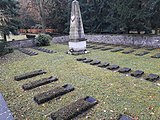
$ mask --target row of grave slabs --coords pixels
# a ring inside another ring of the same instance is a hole
[[[90,96],[86,96],[86,97],[78,99],[78,100],[67,105],[63,107],[56,111],[54,111],[49,115],[49,119],[56,120],[69,120],[76,117],[84,112],[88,110],[97,104],[98,102],[96,99]],[[69,93],[70,92],[74,91],[76,88],[71,84],[64,84],[64,85],[54,88],[52,88],[49,90],[42,93],[38,94],[34,96],[33,97],[34,102],[35,100],[35,104],[39,105],[44,104],[47,102],[62,96]],[[50,83],[58,81],[59,79],[55,77],[51,76],[47,77],[49,78],[42,78],[42,79],[27,83],[26,83],[22,85],[22,89],[26,91],[31,90],[35,88],[40,87],[40,86],[50,84]],[[29,78],[44,74],[46,74],[48,73],[44,70],[36,70],[38,71],[34,71],[19,75],[14,77],[14,80],[18,81],[25,80]]]
[[[98,66],[98,67],[114,71],[115,72],[117,72],[122,73],[127,75],[125,76],[129,76],[129,75],[134,77],[137,78],[145,78],[143,79],[151,82],[156,82],[160,80],[160,79],[159,75],[151,73],[152,74],[145,75],[145,72],[141,70],[137,70],[133,71],[132,68],[130,68],[122,67],[122,68],[118,65],[111,64],[108,62],[101,63],[101,61],[95,60],[88,58],[78,58],[75,60],[80,61],[84,63],[87,63],[91,65]]]
[[[88,48],[95,50],[100,49],[98,50],[104,51],[108,51],[116,53],[116,52],[120,52],[124,54],[130,54],[132,53],[136,56],[143,56],[149,54],[150,54],[150,52],[157,49],[158,48],[145,48],[145,50],[139,53],[134,54],[134,51],[135,53],[137,49],[141,49],[141,47],[135,46],[133,47],[129,46],[125,46],[113,45],[102,43],[90,43],[87,45],[87,49]],[[151,55],[151,58],[160,58],[160,53],[155,53],[157,54]],[[133,48],[129,50],[125,50],[125,48]]]
[[[90,96],[86,96],[86,97],[78,99],[78,100],[67,105],[57,110],[52,112],[49,116],[49,119],[56,120],[69,120],[73,118],[75,118],[81,114],[82,114],[91,108],[98,104],[98,100]],[[33,96],[33,100],[36,102],[34,103],[39,105],[44,104],[49,101],[58,97],[60,97],[73,91],[74,90],[75,90],[74,86],[71,84],[65,84],[65,85],[50,89],[50,90]],[[22,89],[26,91],[31,90],[35,88],[39,87],[43,85],[50,84],[50,83],[58,81],[58,78],[51,76],[49,76],[49,77],[23,84],[22,87]],[[29,78],[36,77],[34,76],[42,75],[48,73],[44,70],[36,70],[38,71],[34,71],[22,74],[14,77],[14,80],[19,82],[22,80],[26,80]],[[0,118],[2,118],[2,120],[5,120],[9,118],[10,120],[14,120],[14,119],[11,113],[7,107],[6,103],[4,101],[0,95],[0,102],[1,108],[0,114]],[[133,118],[127,115],[122,115],[121,113],[118,117],[117,115],[117,120],[133,120]],[[100,64],[100,62],[93,62],[93,61],[89,64],[96,65],[99,63],[102,68],[104,64]],[[77,59],[78,61],[82,61],[82,60],[86,63],[89,63],[86,61],[90,61],[88,59]],[[4,114],[5,112],[5,117],[2,113],[3,116],[1,116],[2,111]],[[1,104],[2,103],[5,103],[4,104]]]
[[[39,52],[36,52],[38,51],[46,53],[52,54],[57,52],[56,51],[47,49],[48,48],[38,47],[34,47],[30,49],[24,48],[19,48],[18,50],[23,53],[30,56],[35,56],[39,54]],[[33,51],[31,49],[38,50],[37,51]]]

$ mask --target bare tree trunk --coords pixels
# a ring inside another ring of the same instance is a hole
[[[4,33],[3,35],[4,41],[7,41],[7,35]]]
[[[42,28],[42,32],[45,33],[46,24],[45,21],[45,15],[43,5],[43,0],[40,0],[40,10],[41,20]]]

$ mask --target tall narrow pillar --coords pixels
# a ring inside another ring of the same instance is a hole
[[[77,0],[75,0],[72,2],[71,17],[70,21],[70,25],[69,40],[70,38],[69,45],[69,50],[70,54],[75,53],[86,53],[86,41],[84,32],[82,19],[81,14],[79,3]]]

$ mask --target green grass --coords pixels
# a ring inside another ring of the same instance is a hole
[[[26,36],[26,35],[21,34],[19,35],[11,35],[7,36],[7,41],[12,41],[12,39],[16,40],[20,40],[27,39]],[[36,33],[35,35],[37,36]]]
[[[13,113],[15,118],[19,120],[47,120],[50,113],[57,110],[62,107],[78,99],[89,95],[97,99],[100,102],[92,109],[87,114],[87,115],[80,118],[81,119],[99,120],[102,119],[108,120],[113,119],[117,119],[118,115],[122,113],[137,117],[141,120],[160,120],[160,87],[152,83],[141,78],[135,78],[130,76],[126,76],[117,72],[113,72],[109,70],[96,67],[91,65],[76,61],[76,58],[82,57],[86,57],[101,61],[119,65],[121,67],[128,67],[133,69],[131,70],[137,70],[137,69],[145,71],[146,75],[152,73],[160,75],[160,60],[156,59],[150,58],[150,56],[160,52],[159,49],[151,51],[151,53],[141,57],[135,56],[134,54],[146,50],[142,49],[136,50],[137,51],[127,55],[120,52],[114,53],[107,51],[95,50],[89,49],[91,53],[79,56],[75,56],[64,54],[68,50],[68,46],[56,44],[46,48],[52,49],[58,52],[55,54],[49,54],[41,52],[36,56],[30,57],[19,52],[20,51],[16,51],[8,57],[9,60],[1,60],[0,67],[1,65],[0,78],[0,90],[3,94],[7,102],[9,107]],[[37,105],[33,100],[33,96],[37,94],[65,84],[70,83],[76,87],[74,91],[61,97],[62,99],[52,100],[42,105]],[[60,79],[58,81],[32,90],[27,91],[23,91],[21,87],[23,84],[43,78],[52,75],[57,77]],[[18,82],[13,80],[13,76],[27,72],[32,71],[38,69],[43,69],[47,71],[47,74],[39,76]],[[131,48],[125,48],[126,50]]]

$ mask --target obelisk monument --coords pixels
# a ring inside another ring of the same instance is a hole
[[[79,2],[76,0],[74,0],[72,3],[71,15],[70,24],[69,40],[69,50],[70,54],[75,53],[73,52],[79,53],[77,52],[81,53],[85,53],[86,51],[86,41],[84,33],[83,25],[80,9]]]

